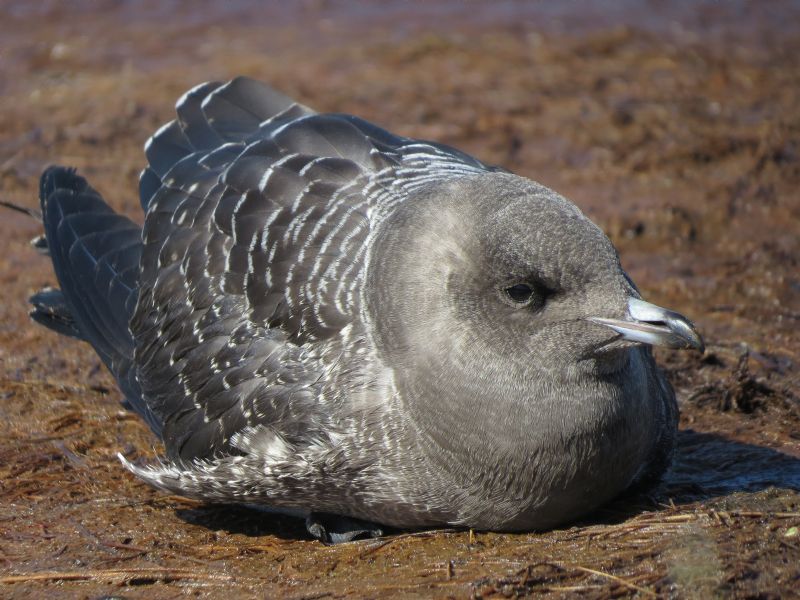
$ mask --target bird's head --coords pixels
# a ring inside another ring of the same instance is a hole
[[[531,377],[547,376],[561,379],[616,372],[626,366],[630,348],[645,345],[703,349],[703,342],[692,324],[680,314],[645,302],[621,267],[616,250],[603,232],[569,201],[541,185],[513,175],[494,173],[442,183],[400,209],[385,222],[369,269],[377,292],[373,301],[381,305],[378,329],[386,349],[410,364],[418,362],[441,371],[441,377],[456,377],[465,372],[482,373],[489,385],[493,377],[516,378],[520,383]]]

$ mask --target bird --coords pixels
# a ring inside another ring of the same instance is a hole
[[[116,380],[128,407],[142,417],[163,444],[163,454],[150,463],[119,458],[126,469],[155,488],[208,503],[246,505],[303,518],[309,534],[325,543],[339,543],[401,529],[457,527],[504,532],[546,530],[581,518],[629,489],[657,482],[670,464],[679,416],[674,391],[654,361],[651,345],[704,350],[701,336],[686,316],[644,301],[607,236],[575,204],[544,186],[443,144],[395,135],[354,115],[318,113],[252,78],[197,85],[177,100],[176,118],[157,130],[145,145],[146,164],[139,181],[143,226],[114,211],[75,169],[51,165],[39,179],[44,236],[36,245],[50,256],[59,287],[44,289],[31,298],[33,321],[89,343]]]

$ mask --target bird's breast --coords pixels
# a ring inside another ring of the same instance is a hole
[[[441,498],[449,522],[479,528],[498,530],[526,530],[547,528],[575,518],[612,499],[630,484],[650,455],[654,441],[658,439],[660,391],[647,388],[647,377],[635,363],[633,370],[601,379],[562,383],[557,394],[547,393],[552,388],[544,382],[538,387],[532,386],[526,400],[511,404],[501,402],[496,398],[461,395],[447,399],[448,390],[427,391],[428,402],[405,407],[403,418],[409,419],[409,440],[403,444],[405,452],[414,453],[424,460],[425,484],[418,490],[421,496]],[[407,403],[413,394],[422,392],[406,383],[402,388]],[[479,407],[465,405],[465,397],[483,404]]]

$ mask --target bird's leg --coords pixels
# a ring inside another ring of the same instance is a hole
[[[306,528],[311,535],[327,545],[349,542],[361,537],[381,537],[384,533],[383,529],[377,524],[330,513],[312,512],[306,517]]]

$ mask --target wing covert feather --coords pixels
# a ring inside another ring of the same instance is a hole
[[[245,429],[275,426],[287,443],[308,439],[309,431],[321,432],[334,411],[328,403],[342,400],[328,396],[326,378],[348,347],[344,333],[359,335],[364,260],[373,219],[432,181],[488,170],[473,158],[442,146],[395,136],[363,120],[345,115],[320,115],[263,85],[242,77],[224,85],[208,82],[189,91],[177,104],[178,119],[159,130],[147,144],[148,165],[139,183],[146,212],[139,298],[131,327],[136,343],[137,375],[149,407],[162,421],[167,452],[171,459],[189,460],[239,452],[232,440]]]

